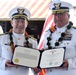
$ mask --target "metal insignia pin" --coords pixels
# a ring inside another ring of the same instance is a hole
[[[18,8],[17,10],[19,14],[23,14],[24,10],[25,9],[20,9]]]
[[[54,3],[55,10],[56,9],[60,9],[61,3]]]

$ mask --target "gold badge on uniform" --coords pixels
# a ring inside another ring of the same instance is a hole
[[[20,38],[17,39],[20,40]]]

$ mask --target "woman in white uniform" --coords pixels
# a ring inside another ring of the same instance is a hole
[[[3,75],[30,75],[29,68],[16,65],[12,64],[11,65],[11,61],[13,54],[15,46],[16,45],[25,46],[35,48],[37,48],[37,40],[34,39],[30,37],[29,36],[25,30],[28,24],[28,18],[30,17],[30,13],[26,8],[20,7],[15,7],[17,8],[13,8],[10,12],[9,15],[11,19],[11,24],[13,28],[14,29],[11,29],[9,33],[4,35],[0,36],[0,74]]]

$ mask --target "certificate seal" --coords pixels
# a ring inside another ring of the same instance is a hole
[[[49,65],[52,65],[54,63],[50,62]]]
[[[19,59],[17,58],[13,60],[15,61],[13,62],[18,63],[19,61]]]

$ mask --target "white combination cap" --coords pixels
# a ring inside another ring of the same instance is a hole
[[[31,14],[28,9],[27,9],[23,7],[16,7],[12,9],[9,13],[10,18],[14,19],[12,18],[18,18],[29,19],[31,15]]]
[[[68,3],[69,2],[59,1],[52,1],[50,5],[50,9],[51,9],[53,14],[61,13],[68,12],[69,12],[70,9],[74,9],[73,8],[72,4]]]

